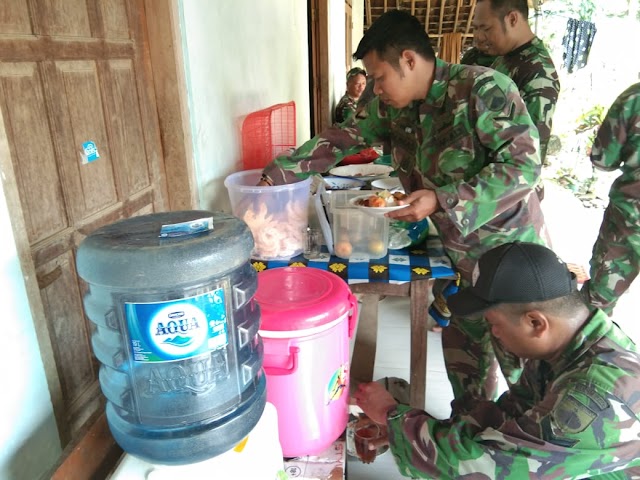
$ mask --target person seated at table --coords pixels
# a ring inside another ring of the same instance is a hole
[[[335,121],[340,124],[355,113],[358,101],[367,84],[366,73],[362,68],[354,67],[347,73],[346,92],[335,107]]]
[[[416,478],[548,479],[585,478],[604,475],[608,478],[640,478],[640,353],[634,344],[602,310],[590,310],[577,289],[575,276],[551,249],[536,244],[512,242],[487,251],[478,261],[472,285],[448,298],[450,310],[461,315],[482,314],[494,337],[517,356],[529,359],[518,382],[495,402],[480,402],[467,414],[440,421],[422,411],[400,404],[378,383],[360,384],[354,395],[363,412],[374,421],[387,426],[388,437],[380,442],[389,444],[401,474]]]
[[[409,222],[418,222],[428,217],[437,230],[446,252],[461,277],[461,287],[471,284],[473,266],[482,253],[499,244],[517,240],[544,244],[548,241],[538,197],[531,194],[540,180],[541,168],[538,133],[515,84],[507,76],[486,68],[446,63],[436,57],[427,33],[417,18],[404,11],[390,10],[379,17],[367,30],[353,56],[362,60],[367,72],[374,80],[374,98],[348,122],[330,128],[304,144],[291,154],[278,157],[263,169],[261,185],[280,185],[328,171],[344,158],[373,145],[382,145],[391,153],[393,165],[408,196],[404,201],[410,206],[386,214],[389,218]],[[442,337],[446,368],[454,393],[453,412],[464,411],[478,399],[495,399],[497,394],[497,357],[507,382],[514,383],[521,371],[521,360],[502,351],[500,343],[492,344],[487,326],[477,320],[453,316]]]

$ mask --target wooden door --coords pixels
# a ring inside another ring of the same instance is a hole
[[[0,11],[0,160],[17,244],[20,254],[62,444],[66,444],[90,416],[104,405],[98,382],[98,365],[90,347],[91,327],[83,314],[82,297],[85,287],[76,275],[75,254],[80,241],[96,228],[119,219],[164,209],[167,196],[152,77],[145,34],[143,0],[2,0]]]

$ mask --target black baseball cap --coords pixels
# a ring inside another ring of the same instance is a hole
[[[576,275],[570,272],[566,264],[549,248],[537,244],[521,242],[515,242],[502,245],[486,252],[481,256],[474,269],[472,277],[472,286],[464,289],[448,297],[447,302],[450,311],[455,315],[465,316],[480,313],[499,304],[541,302],[570,295],[577,290]]]
[[[366,78],[367,75],[365,70],[361,68],[357,67],[354,67],[347,72],[347,80],[348,80],[355,76],[359,74],[363,75]]]

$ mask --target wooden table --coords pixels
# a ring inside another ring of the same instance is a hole
[[[381,296],[391,296],[410,297],[410,330],[411,334],[410,357],[410,406],[424,410],[425,404],[426,372],[427,364],[427,325],[431,291],[435,278],[421,279],[401,284],[383,283],[361,283],[350,285],[353,292],[364,294],[354,349],[351,371],[351,377],[357,381],[372,381],[377,339],[378,313],[378,303]]]
[[[351,258],[347,260],[326,253],[318,260],[307,260],[301,255],[285,261],[268,261],[257,259],[252,260],[253,267],[259,272],[266,269],[289,266],[320,268],[335,273],[349,283],[351,290],[355,293],[363,295],[351,368],[351,378],[357,382],[372,381],[377,339],[378,313],[378,303],[381,296],[398,296],[410,298],[410,330],[411,334],[410,373],[410,402],[412,407],[424,409],[425,402],[427,348],[427,325],[431,291],[435,278],[455,278],[455,273],[448,258],[445,254],[440,241],[437,237],[428,237],[423,245],[409,249],[391,250],[384,258],[372,260]]]

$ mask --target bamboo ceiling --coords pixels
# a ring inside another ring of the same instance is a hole
[[[365,20],[364,24],[365,30],[381,15],[388,10],[395,9],[406,11],[417,17],[426,28],[427,32],[432,40],[433,46],[439,48],[443,33],[461,33],[463,37],[463,48],[466,49],[472,45],[473,36],[471,23],[477,0],[365,0]]]
[[[417,17],[426,28],[434,47],[440,48],[442,35],[446,33],[461,33],[463,37],[463,51],[472,46],[473,36],[471,23],[477,0],[365,0],[365,11],[364,26],[365,30],[382,14],[391,9],[397,9],[406,11]],[[545,0],[529,0],[529,7],[533,8],[543,4]]]

